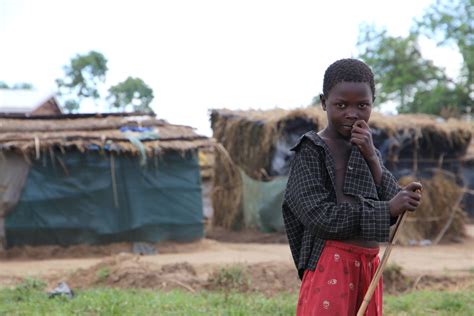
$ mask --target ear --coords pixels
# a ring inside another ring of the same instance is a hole
[[[320,99],[321,105],[324,111],[326,111],[326,96],[325,98],[324,94],[320,94]]]

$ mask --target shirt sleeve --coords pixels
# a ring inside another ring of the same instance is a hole
[[[335,194],[332,188],[325,187],[325,182],[329,181],[328,176],[325,172],[325,167],[323,155],[307,141],[303,141],[299,147],[293,159],[285,195],[285,201],[298,220],[318,237],[322,239],[328,239],[341,240],[350,239],[355,237],[382,242],[387,241],[389,235],[390,219],[389,206],[387,201],[377,201],[366,199],[360,195],[356,197],[357,202],[353,204],[349,203],[335,204]]]

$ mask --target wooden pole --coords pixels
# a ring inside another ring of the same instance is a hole
[[[378,284],[383,271],[386,265],[391,252],[394,245],[398,238],[400,230],[399,228],[402,226],[406,219],[408,213],[406,210],[398,219],[394,228],[392,234],[389,239],[389,243],[385,251],[381,261],[376,271],[367,291],[365,295],[361,305],[357,313],[357,316],[363,316],[367,308],[372,296],[374,291]]]

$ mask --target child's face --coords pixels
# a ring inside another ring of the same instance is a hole
[[[371,113],[373,102],[373,96],[369,84],[360,82],[341,82],[337,84],[329,91],[327,96],[321,95],[321,103],[324,110],[327,111],[328,123],[328,129],[336,135],[340,135],[344,138],[350,138],[351,134],[352,126],[356,121],[361,120],[368,122]]]

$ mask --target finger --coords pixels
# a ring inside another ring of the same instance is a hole
[[[366,121],[362,120],[358,120],[354,123],[354,127],[355,126],[365,129],[369,129],[369,127]]]
[[[404,208],[404,210],[408,211],[412,211],[411,212],[415,210],[416,210],[417,207],[408,202],[409,203],[405,203]]]
[[[351,134],[351,139],[355,139],[357,140],[364,141],[364,136],[359,134],[353,134],[352,136]]]
[[[351,137],[356,137],[360,139],[364,139],[367,140],[369,139],[369,135],[367,133],[355,131],[354,133],[354,131],[351,133]]]
[[[422,184],[418,182],[412,182],[403,188],[407,191],[413,192],[417,190],[423,191],[422,190]]]
[[[410,206],[417,208],[418,208],[419,204],[420,206],[420,201],[414,200],[409,200],[408,202]]]
[[[421,201],[421,194],[416,192],[411,191],[407,191],[409,198],[413,200],[420,201]]]
[[[361,146],[365,143],[362,139],[356,137],[352,137],[351,139],[351,143],[352,143],[360,147]]]
[[[368,130],[354,125],[352,129],[352,133],[355,133],[367,135],[368,134]]]

